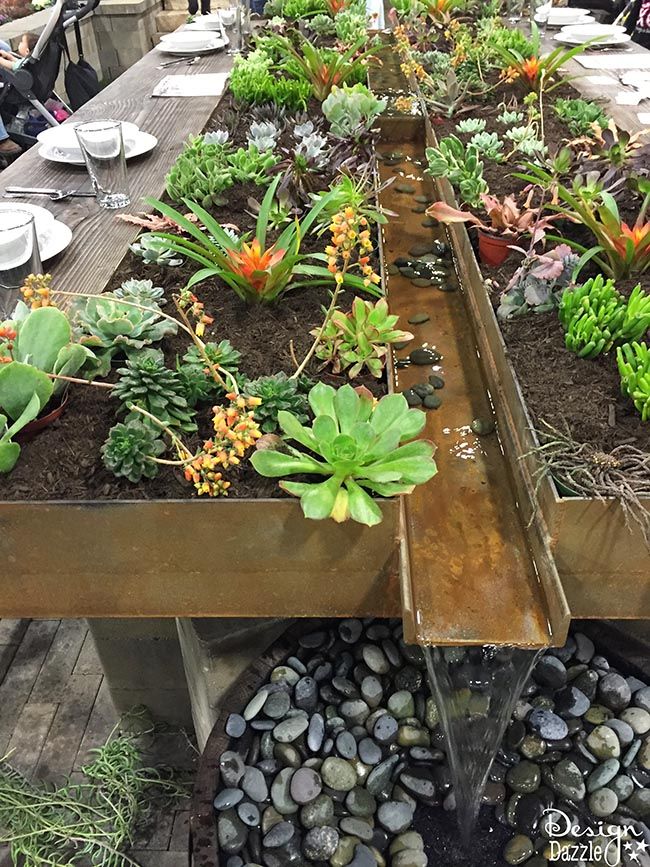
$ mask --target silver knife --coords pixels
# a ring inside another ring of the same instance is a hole
[[[33,188],[14,186],[6,186],[6,192],[12,194],[54,195],[61,192],[61,189],[53,188]],[[67,196],[94,197],[96,195],[94,191],[67,191]]]

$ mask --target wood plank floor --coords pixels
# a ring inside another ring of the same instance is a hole
[[[10,763],[29,778],[60,782],[67,776],[74,776],[87,759],[89,750],[104,743],[118,721],[86,623],[81,620],[18,620],[0,619],[0,758],[11,752]],[[131,856],[144,867],[186,867],[188,860],[188,803],[181,803],[170,809],[154,814],[139,833]],[[196,760],[196,753],[184,732],[165,731],[158,733],[146,752],[147,763],[163,762],[192,771]],[[7,848],[0,842],[0,867],[13,867]]]

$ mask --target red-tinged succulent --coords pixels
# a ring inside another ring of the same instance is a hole
[[[507,195],[500,202],[497,197],[481,193],[480,198],[487,215],[489,222],[487,223],[474,213],[456,209],[441,201],[432,204],[427,210],[428,215],[446,224],[468,222],[489,233],[517,237],[527,233],[534,233],[537,239],[543,236],[543,232],[553,220],[558,219],[557,214],[540,218],[540,207],[531,207],[531,193],[520,205],[514,195]]]

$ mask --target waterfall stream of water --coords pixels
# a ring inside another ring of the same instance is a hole
[[[467,846],[479,811],[483,790],[490,770],[516,703],[538,656],[536,652],[519,648],[486,645],[474,647],[424,647],[431,689],[437,705],[441,724],[446,737],[448,757],[452,774],[458,822],[463,841]]]

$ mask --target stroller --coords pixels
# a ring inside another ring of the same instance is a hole
[[[51,16],[39,37],[37,44],[18,70],[12,71],[0,67],[0,114],[12,140],[26,149],[36,143],[36,139],[26,127],[25,120],[32,108],[51,126],[57,126],[58,122],[44,104],[52,97],[61,103],[71,113],[67,106],[52,90],[59,73],[62,54],[68,52],[65,32],[74,27],[77,40],[77,45],[81,55],[81,43],[78,22],[98,6],[101,0],[87,0],[83,2],[76,0],[56,0],[52,8]]]

